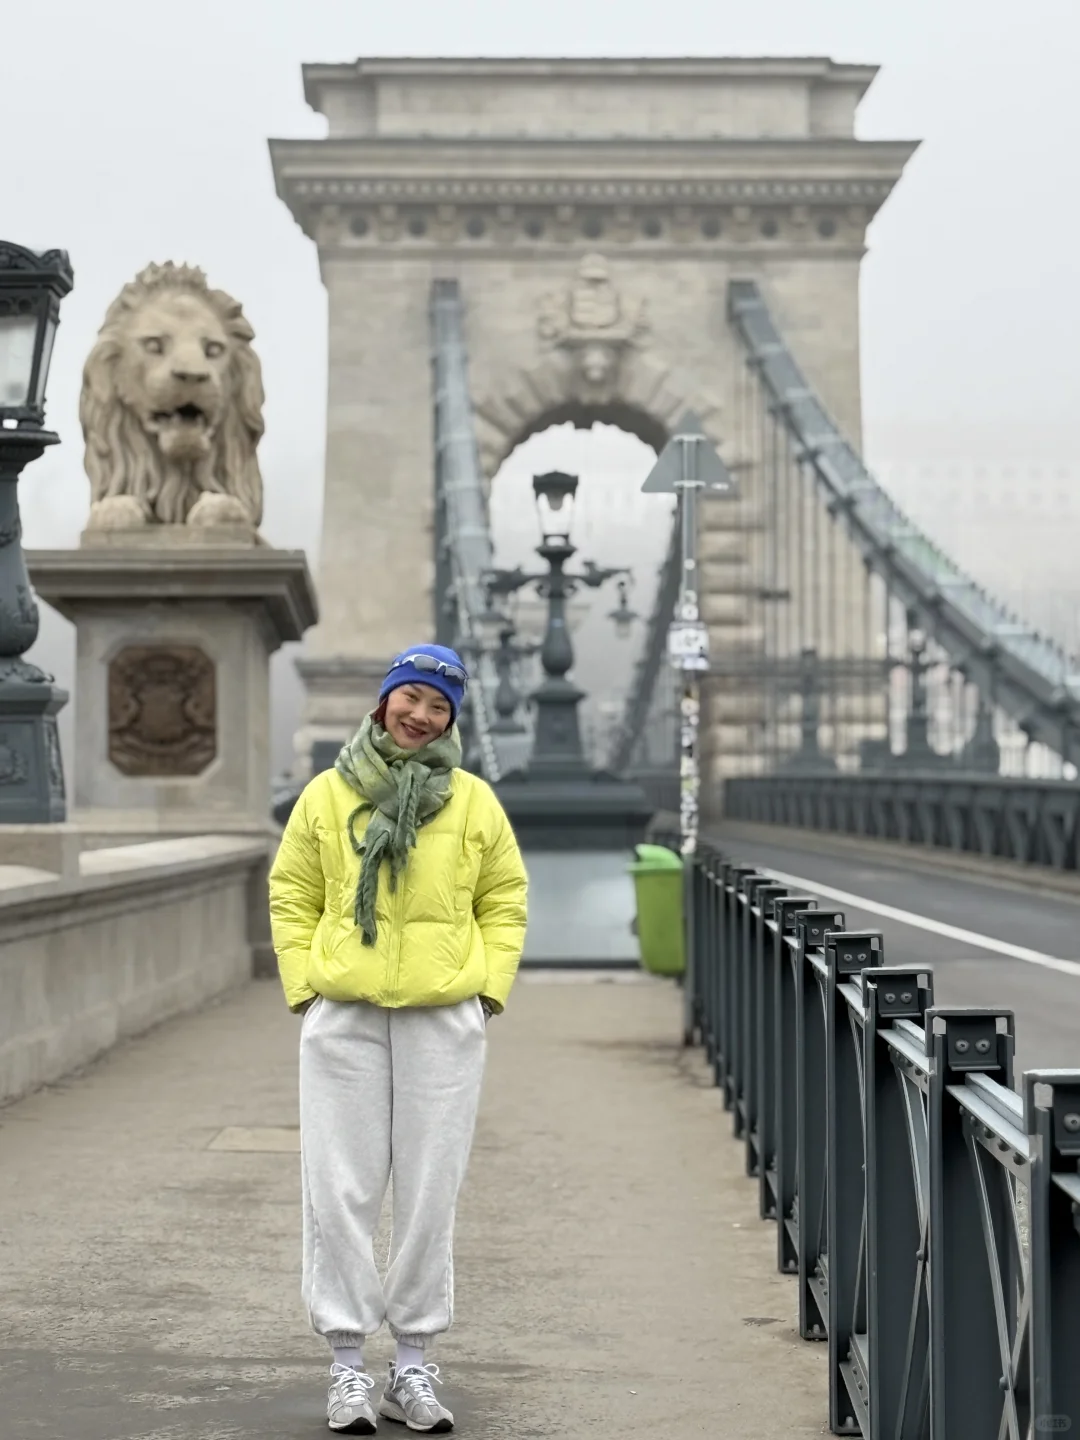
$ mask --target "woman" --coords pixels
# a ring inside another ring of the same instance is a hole
[[[284,834],[269,882],[273,936],[287,1003],[303,1016],[300,1046],[300,1107],[304,1204],[303,1294],[313,1328],[333,1347],[327,1418],[332,1431],[374,1433],[373,1379],[364,1369],[363,1344],[387,1320],[398,1348],[379,1407],[381,1414],[419,1431],[449,1431],[454,1419],[433,1392],[439,1369],[426,1361],[431,1341],[452,1323],[452,1239],[455,1208],[470,1149],[483,1071],[486,1021],[503,1010],[516,974],[526,929],[526,877],[514,835],[498,800],[485,782],[460,768],[461,746],[455,724],[469,677],[453,649],[419,644],[395,658],[379,691],[379,704],[339,756],[335,768],[316,777],[299,797]],[[377,1273],[372,1240],[392,1170],[394,1224],[385,1286]]]

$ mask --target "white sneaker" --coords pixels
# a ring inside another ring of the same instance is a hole
[[[380,1415],[403,1424],[413,1431],[433,1433],[446,1433],[454,1429],[454,1418],[451,1412],[439,1403],[434,1393],[432,1382],[441,1383],[437,1365],[404,1367],[399,1373],[391,1363],[388,1382],[379,1407]]]
[[[331,1384],[328,1391],[327,1418],[329,1428],[336,1432],[361,1435],[376,1434],[377,1418],[369,1396],[375,1385],[375,1379],[365,1372],[335,1362],[331,1367]]]

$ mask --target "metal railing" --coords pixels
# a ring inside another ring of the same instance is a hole
[[[478,621],[486,608],[484,577],[493,567],[493,552],[484,478],[478,455],[469,390],[463,307],[459,287],[456,280],[435,280],[432,285],[430,307],[434,399],[436,579],[435,591],[440,608],[435,621],[439,641],[456,647],[467,658],[474,677],[467,698],[467,716],[470,745],[484,777],[493,782],[500,778],[500,767],[492,731],[498,677],[492,655],[485,645]]]
[[[1080,1427],[1080,1071],[1028,1071],[1018,1092],[1012,1085],[1014,1026],[1008,1010],[935,1008],[932,973],[924,966],[887,966],[880,934],[846,931],[844,916],[705,845],[700,847],[691,871],[688,1011],[745,1149],[747,1174],[757,1180],[760,1215],[777,1221],[777,1268],[798,1278],[800,1334],[827,1343],[831,1432],[884,1440],[1027,1440]]]
[[[724,818],[751,823],[774,824],[933,847],[1070,871],[1080,869],[1080,784],[1060,781],[915,773],[904,775],[803,776],[794,774],[730,779],[724,785]]]

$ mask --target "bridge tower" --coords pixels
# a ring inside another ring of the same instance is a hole
[[[329,381],[323,538],[318,568],[321,616],[300,666],[308,693],[301,751],[317,740],[339,740],[371,700],[389,653],[435,627],[433,413],[428,300],[434,280],[457,280],[464,300],[471,390],[480,458],[489,479],[520,441],[556,422],[614,422],[659,449],[684,409],[694,408],[730,463],[740,461],[737,419],[743,363],[725,316],[730,279],[758,282],[809,378],[846,435],[860,442],[859,271],[869,223],[896,183],[914,145],[855,139],[855,113],[876,69],[819,59],[372,59],[304,67],[306,100],[328,120],[325,139],[271,141],[276,189],[317,249],[329,301]],[[764,509],[751,484],[737,502],[714,502],[703,520],[705,612],[717,657],[751,647],[761,610],[746,590]],[[707,744],[716,776],[746,769],[758,701],[745,684],[713,688]],[[832,583],[855,583],[859,557],[842,546]]]

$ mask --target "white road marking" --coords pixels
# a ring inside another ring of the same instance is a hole
[[[1080,977],[1080,962],[1053,956],[978,933],[825,885],[763,866],[762,872],[795,889],[846,905],[911,927],[1044,968]]]

